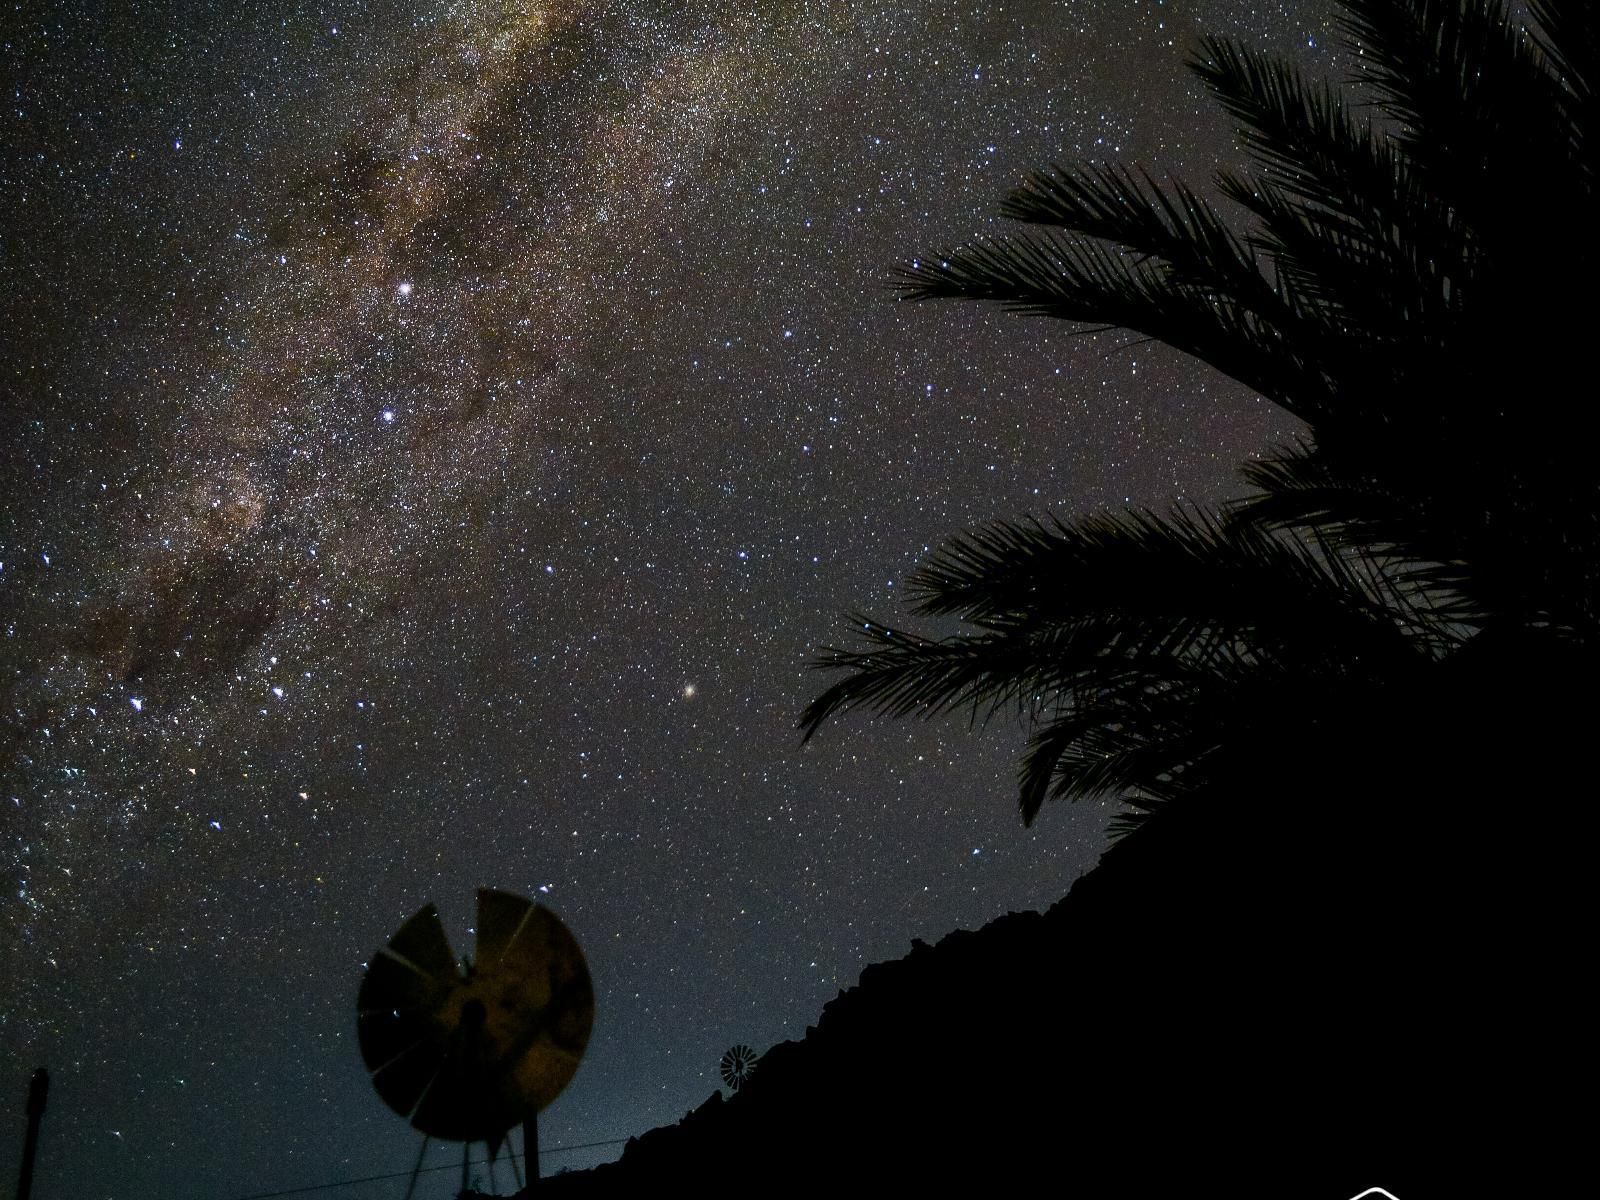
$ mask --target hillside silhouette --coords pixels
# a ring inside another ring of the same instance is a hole
[[[773,1047],[731,1101],[717,1092],[680,1122],[631,1140],[619,1162],[542,1181],[540,1195],[642,1194],[665,1187],[951,1189],[954,1180],[1010,1189],[1035,1180],[1062,1195],[1240,1194],[1346,1198],[1378,1185],[1403,1198],[1524,1194],[1575,1146],[1576,1116],[1549,1086],[1551,1067],[1577,1061],[1590,986],[1576,954],[1587,872],[1577,862],[1584,841],[1560,835],[1578,777],[1581,715],[1528,685],[1548,677],[1535,649],[1518,644],[1424,685],[1359,707],[1282,713],[1283,729],[1203,797],[1164,809],[1119,842],[1047,912],[1011,914],[867,968],[800,1039]]]

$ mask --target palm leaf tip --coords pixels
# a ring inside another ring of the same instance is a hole
[[[891,285],[901,300],[916,301],[959,296],[961,291],[952,270],[951,252],[920,257],[900,263],[892,271]]]
[[[801,712],[797,725],[802,735],[801,745],[810,742],[830,716],[847,704],[844,691],[847,680],[835,684],[808,703]],[[821,667],[832,665],[819,660],[812,666]]]
[[[851,614],[849,627],[868,643],[866,651],[825,645],[807,665],[811,670],[848,672],[845,678],[838,680],[805,706],[797,722],[802,735],[802,746],[810,741],[831,716],[869,698],[872,688],[871,673],[878,664],[872,650],[895,644],[896,631],[860,614]]]

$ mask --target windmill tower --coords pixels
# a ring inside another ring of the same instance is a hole
[[[482,888],[477,893],[476,958],[456,960],[433,903],[411,917],[369,963],[357,999],[358,1043],[375,1088],[385,1103],[425,1135],[406,1195],[410,1200],[430,1137],[463,1142],[463,1186],[466,1190],[470,1144],[485,1141],[492,1164],[511,1129],[521,1123],[530,1186],[538,1177],[537,1113],[555,1099],[575,1074],[593,1026],[593,985],[578,942],[554,914],[524,897]]]

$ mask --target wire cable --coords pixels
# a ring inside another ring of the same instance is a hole
[[[418,1167],[416,1172],[402,1171],[268,1192],[254,1193],[234,1200],[275,1200],[279,1198],[399,1178],[414,1177],[414,1173],[424,1173],[456,1169],[455,1163],[425,1167]],[[630,1139],[625,1137],[594,1142],[538,1149],[539,1156],[622,1144]],[[490,1159],[473,1160],[472,1165],[485,1165]],[[507,1151],[514,1162],[524,1156]]]

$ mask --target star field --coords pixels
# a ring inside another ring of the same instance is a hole
[[[14,1171],[27,1069],[53,1070],[36,1196],[232,1196],[409,1168],[417,1140],[371,1093],[354,1044],[353,1000],[364,960],[430,898],[463,949],[474,886],[538,895],[583,942],[598,991],[596,1032],[576,1081],[541,1120],[546,1147],[623,1138],[677,1117],[712,1091],[722,1050],[792,1038],[868,963],[1009,910],[1048,905],[1097,857],[1106,809],[1055,807],[1024,831],[1011,799],[1020,727],[839,723],[802,750],[793,722],[820,682],[804,665],[854,609],[893,615],[901,579],[945,535],[994,517],[1231,495],[1233,464],[1293,430],[1239,387],[1155,346],[966,308],[897,305],[887,285],[893,263],[994,228],[1000,197],[1030,166],[1116,156],[1203,179],[1235,153],[1225,123],[1180,66],[1198,31],[1243,35],[1319,62],[1329,15],[1323,3],[650,2],[268,3],[242,16],[190,0],[21,8],[5,26],[6,370],[0,575],[0,964],[8,985],[0,1027],[0,1171]],[[617,1153],[546,1159],[547,1171]]]

